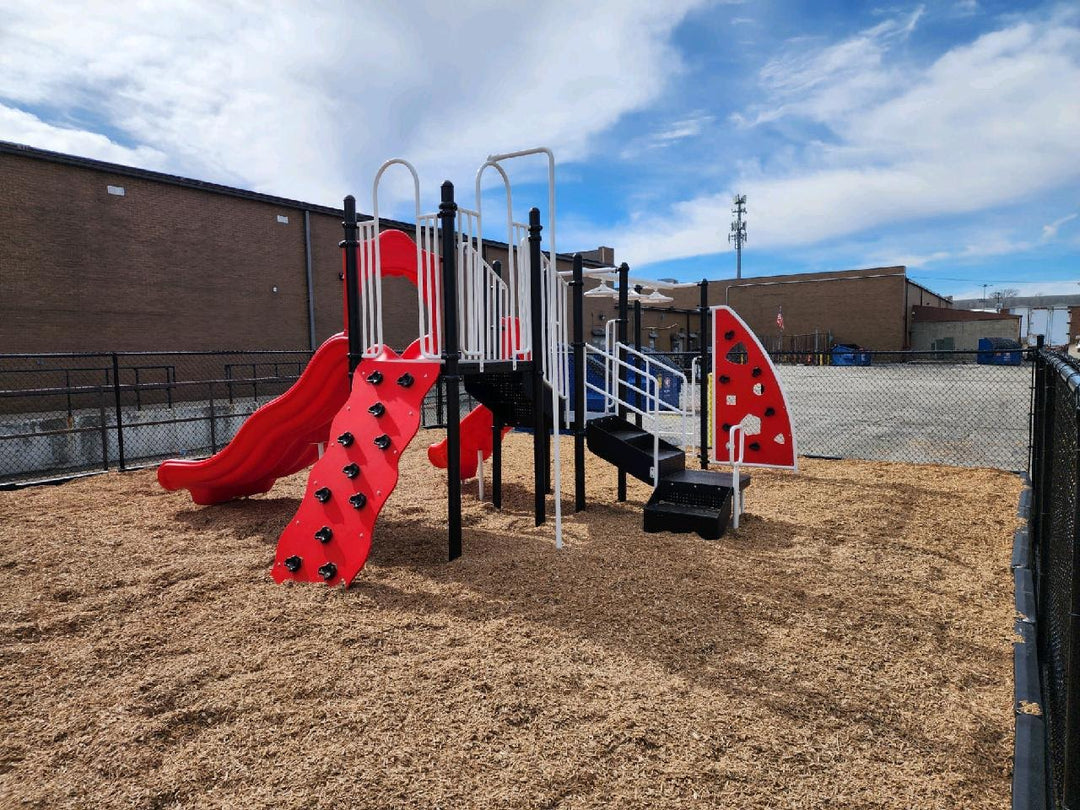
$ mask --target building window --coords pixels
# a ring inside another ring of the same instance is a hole
[[[107,190],[108,194],[116,196],[125,196],[125,188],[122,186],[107,185]]]

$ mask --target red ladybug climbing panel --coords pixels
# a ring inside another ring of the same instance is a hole
[[[272,576],[278,583],[291,580],[349,584],[366,563],[378,514],[398,481],[400,457],[419,428],[422,399],[438,379],[440,362],[409,359],[419,353],[418,340],[400,357],[388,348],[378,357],[363,360],[354,373],[352,390],[348,400],[334,418],[326,451],[311,470],[301,507],[279,538]]]
[[[738,460],[738,448],[731,448],[730,436],[733,426],[741,426],[745,440],[742,464],[746,466],[778,467],[795,469],[797,454],[795,436],[786,397],[768,355],[747,325],[729,306],[712,307],[713,365],[712,369],[713,407],[713,462],[729,464]]]

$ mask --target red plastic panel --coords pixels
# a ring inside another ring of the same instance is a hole
[[[386,230],[379,234],[379,258],[383,277],[402,277],[418,286],[417,246],[411,237],[399,230]],[[424,290],[426,308],[430,316],[433,312],[432,307],[431,292],[437,288],[440,263],[438,255],[425,251],[421,255],[421,261],[424,266],[426,284]],[[360,251],[364,251],[369,266],[374,266],[375,262],[374,244],[371,239],[357,245],[358,261],[359,266]],[[343,284],[343,307],[344,331],[348,334],[348,308],[347,293]],[[342,274],[345,274],[345,255],[343,251],[342,258]]]
[[[257,409],[242,425],[232,441],[216,454],[205,460],[168,460],[159,466],[157,474],[160,485],[168,490],[189,489],[195,504],[207,505],[269,491],[277,478],[290,475],[312,464],[317,456],[316,444],[327,441],[332,420],[348,397],[348,371],[347,338],[341,333],[328,339],[316,352],[297,381],[288,391]]]
[[[494,420],[492,412],[482,404],[475,408],[460,421],[460,480],[466,480],[475,477],[478,471],[477,453],[480,452],[485,460],[489,458],[493,451],[493,426]],[[433,466],[444,470],[448,464],[448,441],[445,439],[440,442],[432,444],[428,447],[428,457]],[[512,429],[508,427],[503,430],[504,436]]]
[[[786,398],[768,355],[746,323],[729,307],[721,306],[712,308],[713,364],[713,414],[714,460],[723,463],[731,463],[729,432],[732,426],[742,424],[745,439],[745,451],[742,463],[746,465],[796,468],[797,452],[794,431]]]
[[[400,457],[420,427],[421,400],[438,379],[440,362],[402,359],[415,353],[416,344],[399,357],[388,349],[380,357],[363,360],[354,373],[353,391],[334,419],[325,453],[312,469],[301,506],[279,539],[272,575],[276,582],[291,580],[349,584],[366,563],[378,514],[398,481]],[[406,374],[411,376],[411,385],[398,384]],[[382,413],[373,413],[368,409],[381,404]],[[375,440],[384,441],[385,447],[378,446]],[[371,378],[376,371],[382,379]]]

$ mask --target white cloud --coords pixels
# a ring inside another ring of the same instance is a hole
[[[639,263],[714,253],[724,244],[732,190],[748,194],[751,244],[768,248],[801,246],[856,233],[872,232],[906,221],[960,215],[1013,203],[1080,178],[1080,112],[1075,88],[1080,86],[1080,30],[1070,18],[1041,23],[1020,22],[948,51],[924,70],[902,69],[888,59],[890,44],[910,34],[920,13],[884,22],[846,41],[765,66],[761,75],[768,102],[740,119],[758,126],[774,121],[808,122],[831,131],[832,141],[805,144],[795,168],[746,170],[726,189],[678,202],[661,216],[635,222],[601,238],[620,247],[620,254]]]
[[[378,163],[397,154],[411,158],[422,172],[428,205],[446,176],[471,186],[472,174],[489,152],[550,145],[564,161],[587,155],[592,136],[611,127],[623,114],[651,103],[681,69],[680,57],[668,41],[672,30],[698,0],[657,4],[643,0],[603,0],[590,4],[548,3],[525,7],[484,0],[447,5],[255,2],[163,6],[154,2],[72,4],[9,0],[0,25],[0,103],[36,117],[44,126],[0,120],[0,139],[27,139],[37,146],[69,150],[74,142],[68,131],[77,127],[108,141],[133,144],[131,155],[168,156],[168,170],[330,204],[351,190],[366,207],[366,192]],[[394,175],[388,197],[400,196],[401,177]]]
[[[151,169],[163,169],[169,163],[166,155],[158,150],[143,146],[132,148],[116,143],[105,136],[80,129],[55,126],[44,122],[32,114],[0,104],[0,132],[6,140],[24,144],[48,145],[49,149],[69,154],[74,154],[120,164],[135,165]]]
[[[1075,212],[1062,217],[1042,227],[1042,240],[1050,240],[1056,237],[1060,228],[1064,225],[1078,218],[1079,214]]]

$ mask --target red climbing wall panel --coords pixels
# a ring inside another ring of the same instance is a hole
[[[797,455],[795,436],[786,397],[768,355],[746,323],[729,306],[712,307],[713,366],[712,371],[713,401],[713,460],[719,463],[731,463],[729,432],[732,426],[741,424],[745,437],[744,465],[795,468]]]
[[[380,357],[363,360],[355,371],[351,395],[333,421],[325,453],[312,468],[300,508],[279,539],[272,575],[278,583],[288,580],[349,584],[366,563],[378,514],[398,481],[400,457],[419,428],[422,399],[439,377],[439,362],[402,359],[417,354],[416,342],[401,358],[388,349]]]

